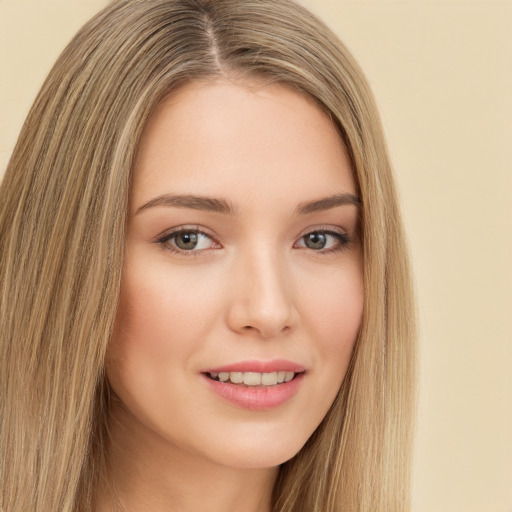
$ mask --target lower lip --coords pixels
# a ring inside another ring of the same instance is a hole
[[[281,406],[291,399],[298,391],[302,383],[304,377],[304,373],[300,373],[291,381],[271,386],[247,386],[234,384],[230,382],[221,382],[212,379],[203,374],[203,377],[213,391],[227,401],[240,408],[251,410],[269,410]]]

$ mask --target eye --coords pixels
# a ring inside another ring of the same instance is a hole
[[[163,247],[174,252],[183,253],[193,253],[213,248],[220,248],[219,244],[215,242],[212,238],[202,231],[195,229],[181,229],[167,234],[158,241]]]
[[[310,249],[317,252],[322,252],[326,253],[341,250],[347,246],[350,241],[349,237],[347,234],[334,231],[324,230],[315,230],[301,237],[296,245],[297,247]]]

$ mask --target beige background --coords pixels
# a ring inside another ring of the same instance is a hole
[[[305,0],[306,4],[327,20],[358,58],[370,80],[380,106],[398,179],[415,267],[421,325],[422,368],[421,397],[415,471],[414,512],[512,512],[512,108],[512,2],[494,1],[361,0],[357,1]],[[4,170],[26,113],[51,64],[70,37],[86,19],[107,2],[98,0],[0,0],[0,175]]]

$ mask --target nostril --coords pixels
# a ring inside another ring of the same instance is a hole
[[[284,325],[281,329],[275,329],[271,327],[267,328],[262,327],[260,328],[248,325],[243,327],[241,331],[248,333],[254,333],[264,338],[271,338],[277,336],[286,332],[292,328],[288,325]]]

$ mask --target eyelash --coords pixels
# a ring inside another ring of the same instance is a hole
[[[221,245],[212,236],[199,228],[179,228],[165,234],[156,241],[162,248],[176,254],[188,257],[196,257],[210,249],[190,250],[183,250],[173,245],[169,242],[179,235],[186,233],[204,236],[208,238],[217,245]],[[320,227],[306,233],[297,240],[302,241],[309,235],[316,234],[320,234],[334,237],[337,241],[334,247],[324,250],[321,249],[317,250],[306,247],[300,247],[308,250],[320,255],[325,255],[342,251],[346,249],[348,245],[352,242],[352,238],[346,233]]]

